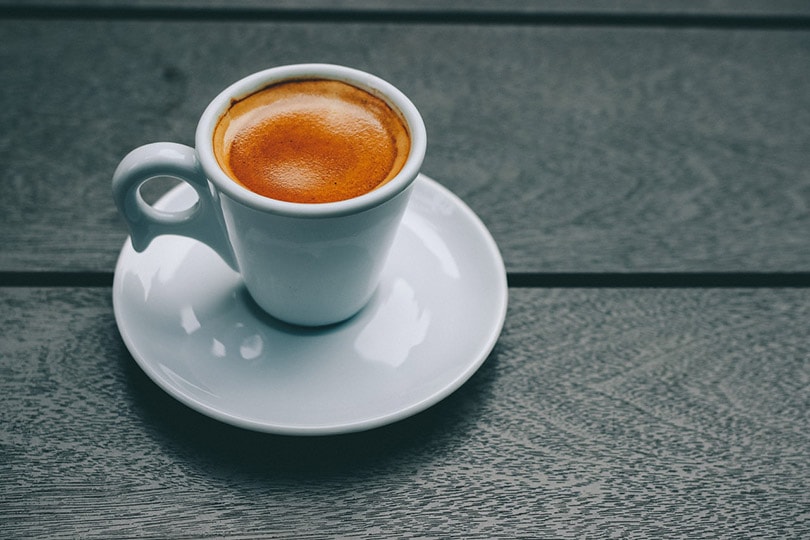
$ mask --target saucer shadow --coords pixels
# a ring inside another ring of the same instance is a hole
[[[285,478],[298,479],[344,476],[354,472],[383,467],[388,471],[399,461],[414,462],[442,453],[443,449],[468,436],[483,416],[496,374],[499,349],[497,345],[479,370],[457,391],[425,411],[391,424],[369,430],[337,435],[313,436],[275,435],[236,427],[213,419],[191,409],[167,394],[140,369],[122,342],[120,346],[126,378],[133,401],[133,412],[139,415],[153,438],[166,452],[174,454],[187,464],[198,468],[201,474],[212,474],[256,480]],[[284,326],[285,330],[307,332],[312,330],[292,326],[272,319],[271,324]]]

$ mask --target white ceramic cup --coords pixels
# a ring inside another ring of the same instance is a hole
[[[135,149],[122,160],[115,172],[112,183],[114,199],[130,230],[132,246],[142,252],[155,236],[166,234],[183,235],[207,244],[232,268],[240,273],[248,291],[257,304],[272,316],[289,323],[312,326],[332,324],[349,318],[365,305],[373,293],[425,155],[426,133],[423,121],[417,109],[403,93],[378,77],[347,67],[324,64],[301,64],[271,68],[246,77],[226,88],[206,108],[196,129],[195,148],[168,142],[153,143]],[[233,180],[220,168],[213,150],[213,132],[220,118],[234,102],[268,86],[285,80],[306,78],[340,80],[368,91],[386,101],[405,121],[411,140],[410,154],[399,174],[387,183],[363,195],[339,202],[307,204],[274,200],[250,191]],[[197,192],[198,202],[190,208],[177,212],[165,212],[152,207],[140,195],[140,185],[155,177],[174,177],[187,183]]]

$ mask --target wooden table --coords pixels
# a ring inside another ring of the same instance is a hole
[[[400,537],[807,538],[810,534],[810,15],[810,4],[798,1],[639,2],[558,1],[390,2],[151,0],[1,1],[0,16],[0,538]],[[110,300],[114,265],[127,233],[109,195],[111,173],[125,152],[147,142],[167,140],[191,144],[197,119],[207,102],[231,81],[268,66],[309,61],[340,63],[376,73],[401,88],[420,107],[430,136],[424,171],[461,197],[484,221],[500,247],[507,267],[510,304],[502,336],[482,368],[458,392],[419,415],[379,429],[350,435],[301,438],[262,434],[230,427],[192,411],[163,392],[137,366],[117,331]]]

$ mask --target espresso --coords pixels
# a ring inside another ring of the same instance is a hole
[[[403,120],[386,102],[366,91],[339,81],[317,79],[288,81],[269,86],[233,104],[217,123],[213,138],[214,153],[221,167],[231,178],[253,192],[278,200],[302,203],[328,203],[352,198],[373,190],[395,177],[403,167],[410,149],[410,138]]]

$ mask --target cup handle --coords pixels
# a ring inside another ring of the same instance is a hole
[[[112,182],[113,197],[120,213],[128,224],[133,247],[139,252],[143,251],[156,236],[167,234],[182,235],[199,241],[209,246],[233,269],[238,271],[238,266],[226,234],[222,215],[194,149],[180,144],[163,142],[144,145],[135,149],[124,158],[115,171]],[[171,212],[157,209],[149,205],[141,195],[139,187],[148,180],[161,176],[176,178],[189,184],[197,193],[198,201],[190,208]]]

